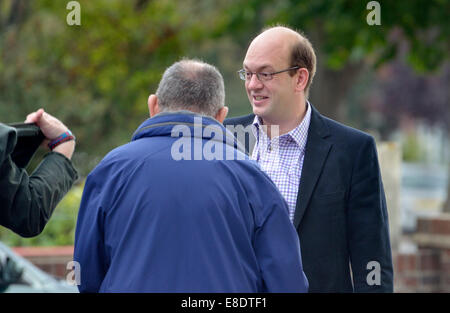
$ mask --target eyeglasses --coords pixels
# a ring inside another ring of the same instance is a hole
[[[273,75],[300,68],[300,66],[296,66],[283,70],[269,73],[265,72],[253,73],[254,72],[247,71],[244,69],[239,70],[238,73],[241,80],[246,81],[250,81],[252,77],[253,74],[255,74],[257,77],[259,81],[267,81],[272,79]]]

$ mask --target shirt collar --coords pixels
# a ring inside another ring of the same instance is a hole
[[[280,139],[288,137],[291,137],[299,147],[302,150],[304,150],[306,145],[307,137],[308,132],[311,118],[311,107],[310,102],[306,101],[307,110],[305,115],[303,119],[297,127],[293,129],[289,132],[280,136]],[[268,136],[264,132],[261,127],[262,121],[256,114],[252,126],[252,130],[254,135],[257,139],[257,143],[259,143],[259,129],[263,134],[264,137]]]

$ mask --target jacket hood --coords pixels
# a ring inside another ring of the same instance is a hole
[[[188,136],[194,138],[201,138],[207,140],[213,140],[221,142],[225,144],[230,145],[242,152],[246,151],[236,139],[231,132],[226,129],[223,125],[213,118],[208,116],[202,115],[189,111],[177,111],[175,112],[162,112],[148,119],[142,123],[134,133],[132,137],[132,141],[138,140],[144,138],[158,136],[170,136],[175,138],[184,136],[184,137]]]

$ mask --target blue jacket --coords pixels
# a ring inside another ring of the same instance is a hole
[[[81,279],[79,287],[80,292],[307,292],[308,282],[303,272],[298,238],[294,228],[288,217],[287,205],[271,180],[259,169],[258,165],[234,148],[233,136],[219,123],[211,118],[181,111],[174,113],[162,113],[144,122],[135,133],[131,142],[111,151],[87,177],[76,228],[74,260],[80,264]],[[205,149],[228,151],[240,160],[195,160],[195,139]],[[193,160],[176,160],[181,150],[180,140],[192,143],[189,155]],[[225,136],[207,131],[208,127],[222,130]],[[201,117],[202,127],[194,129],[193,124]],[[173,135],[176,126],[180,131]]]

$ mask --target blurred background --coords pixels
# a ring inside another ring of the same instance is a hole
[[[62,120],[77,136],[77,148],[73,160],[81,175],[76,185],[58,206],[43,233],[36,238],[24,239],[4,228],[0,228],[0,241],[12,248],[13,253],[25,258],[52,275],[63,278],[67,275],[66,264],[72,257],[75,225],[85,177],[108,151],[129,141],[134,131],[148,116],[147,96],[154,92],[165,68],[183,57],[199,58],[217,66],[224,76],[226,89],[226,104],[230,107],[229,117],[251,113],[242,81],[237,76],[250,41],[265,26],[281,23],[302,31],[312,42],[318,58],[317,71],[310,94],[310,102],[323,114],[338,121],[370,133],[376,138],[389,210],[395,269],[395,290],[399,292],[450,292],[450,211],[449,188],[450,154],[448,134],[450,129],[449,97],[450,75],[449,51],[450,25],[448,21],[450,0],[378,1],[380,25],[368,25],[368,15],[376,13],[376,6],[367,8],[369,1],[333,0],[300,1],[296,0],[182,0],[79,0],[81,25],[68,25],[67,16],[74,10],[66,8],[68,0],[0,0],[0,122],[7,123],[24,121],[27,114],[41,108]],[[28,169],[30,173],[46,152],[40,151]]]

